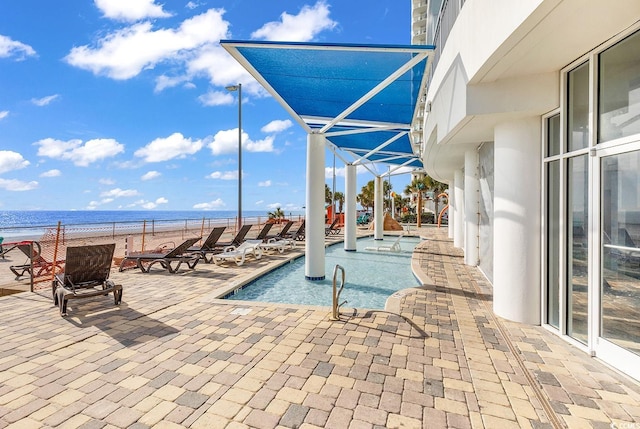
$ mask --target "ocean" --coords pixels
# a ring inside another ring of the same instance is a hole
[[[59,221],[63,226],[91,225],[95,227],[129,223],[155,222],[159,224],[174,223],[180,221],[191,221],[195,222],[205,220],[236,219],[237,211],[157,211],[153,210],[141,211],[128,210],[116,211],[80,211],[51,211],[39,210],[37,211],[0,211],[0,237],[8,238],[38,235],[47,228],[56,227]],[[243,217],[246,221],[260,218],[265,219],[269,216],[267,211],[243,211]],[[303,215],[303,212],[286,212],[287,217]]]

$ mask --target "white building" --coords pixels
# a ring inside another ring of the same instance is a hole
[[[503,318],[530,324],[541,324],[589,353],[640,380],[640,0],[413,0],[413,43],[435,44],[436,50],[424,104],[425,111],[421,138],[423,160],[427,174],[450,185],[451,201],[450,232],[455,244],[465,250],[465,263],[478,266],[494,286],[494,312]]]

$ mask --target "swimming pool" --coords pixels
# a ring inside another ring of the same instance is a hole
[[[383,240],[374,241],[373,238],[362,238],[357,241],[357,252],[345,252],[342,243],[331,246],[326,249],[326,279],[322,281],[310,281],[305,279],[304,257],[298,258],[229,294],[225,299],[278,303],[326,306],[331,306],[332,296],[333,271],[336,264],[343,266],[346,273],[345,286],[340,297],[340,301],[348,300],[344,307],[376,309],[384,309],[387,298],[399,290],[420,284],[411,271],[411,256],[414,248],[421,240],[416,237],[403,237],[400,242],[402,251],[398,253],[367,251],[365,247],[376,247],[382,245],[390,245],[396,240],[397,236],[384,236]]]

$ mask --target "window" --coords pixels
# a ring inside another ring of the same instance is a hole
[[[567,113],[568,119],[567,135],[568,151],[572,151],[588,147],[589,125],[589,63],[587,62],[579,66],[568,73],[568,96],[567,101],[568,109]]]
[[[640,133],[640,33],[635,33],[617,44],[611,47],[599,55],[598,122],[598,139],[599,143]]]

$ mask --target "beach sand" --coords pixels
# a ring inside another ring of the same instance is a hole
[[[42,256],[48,261],[63,260],[66,252],[66,247],[99,244],[116,243],[114,254],[114,269],[118,268],[126,252],[152,251],[156,250],[164,252],[177,246],[189,238],[199,237],[203,239],[195,244],[200,245],[208,236],[210,229],[197,228],[163,229],[157,229],[152,233],[111,232],[98,231],[87,229],[66,229],[58,237],[58,244],[57,255],[55,246],[56,230],[50,230],[38,241],[42,247]],[[27,264],[29,260],[23,252],[16,248],[6,253],[4,259],[0,257],[0,296],[31,290],[31,281],[28,275],[16,279],[9,266]],[[40,289],[49,288],[51,284],[51,276],[44,276],[35,279],[34,289]],[[236,233],[236,229],[234,225],[226,227],[225,231],[219,241],[223,242],[232,240]],[[246,238],[256,237],[263,225],[254,224]],[[284,224],[275,224],[269,234],[276,234]],[[6,242],[2,244],[6,249],[12,246]],[[292,230],[297,229],[298,223],[293,225]],[[211,225],[213,227],[226,225]]]

